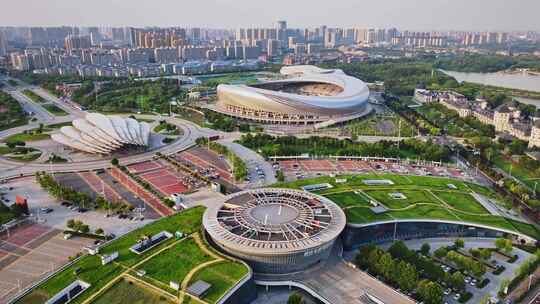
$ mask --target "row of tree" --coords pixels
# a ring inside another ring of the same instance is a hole
[[[408,139],[402,140],[399,144],[389,141],[381,141],[373,143],[361,142],[353,142],[349,140],[326,137],[319,137],[299,138],[291,136],[276,137],[266,134],[260,133],[254,134],[249,133],[242,136],[239,143],[262,154],[266,157],[276,156],[280,155],[285,156],[308,154],[314,157],[321,157],[333,155],[352,156],[369,156],[382,157],[417,158],[425,160],[441,161],[448,161],[450,156],[450,152],[448,148],[435,144],[429,140],[425,142],[415,139]]]
[[[443,289],[439,284],[426,278],[421,279],[421,274],[415,265],[401,258],[393,256],[390,250],[386,253],[379,247],[371,245],[361,247],[359,252],[355,259],[355,264],[362,269],[366,270],[370,273],[381,276],[388,282],[407,292],[413,292],[417,294],[419,298],[428,304],[437,304],[442,302],[443,298]],[[405,257],[409,252],[400,252],[399,256]],[[393,250],[399,250],[396,246]]]
[[[26,124],[27,121],[27,117],[25,112],[19,103],[10,95],[0,90],[0,130],[3,130],[15,127],[21,125]]]
[[[49,174],[45,172],[36,172],[36,179],[39,185],[51,195],[60,200],[66,200],[75,204],[83,208],[94,208],[103,210],[107,210],[115,212],[127,213],[133,209],[133,206],[123,202],[111,202],[105,199],[103,196],[97,195],[93,198],[87,193],[74,190],[59,183]]]
[[[235,180],[240,181],[244,180],[248,174],[248,170],[245,162],[232,151],[226,147],[214,141],[209,141],[209,138],[201,137],[196,140],[197,144],[203,147],[207,147],[213,151],[224,156],[232,166],[234,176]]]

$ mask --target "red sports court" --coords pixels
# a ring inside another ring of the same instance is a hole
[[[148,182],[164,195],[170,195],[174,193],[183,193],[188,191],[188,187],[186,187],[181,181],[183,176],[179,176],[175,173],[167,169],[158,169],[158,170],[138,175],[144,179]]]
[[[29,243],[52,230],[50,227],[45,226],[38,224],[30,224],[32,225],[27,225],[15,228],[9,231],[9,237],[7,233],[3,233],[0,238],[1,240],[18,246],[22,246]]]
[[[153,161],[147,161],[149,162],[144,162],[131,165],[128,166],[129,171],[136,174],[164,167],[160,163]]]

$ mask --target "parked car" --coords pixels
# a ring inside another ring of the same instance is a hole
[[[44,207],[39,209],[42,211],[40,212],[47,214],[53,212],[53,209],[52,208]]]

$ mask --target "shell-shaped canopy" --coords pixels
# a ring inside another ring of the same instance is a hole
[[[147,146],[149,142],[150,130],[150,126],[144,122],[140,123],[136,120],[131,118],[123,118],[119,116],[108,116],[97,113],[87,113],[84,119],[75,119],[72,124],[74,126],[65,126],[61,128],[59,133],[53,134],[51,137],[54,141],[88,153],[93,153],[108,154],[117,149],[122,147],[127,144],[134,145]]]

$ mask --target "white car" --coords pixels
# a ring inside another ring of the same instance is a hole
[[[456,293],[453,298],[454,300],[458,300],[459,299],[461,295],[458,293]]]

